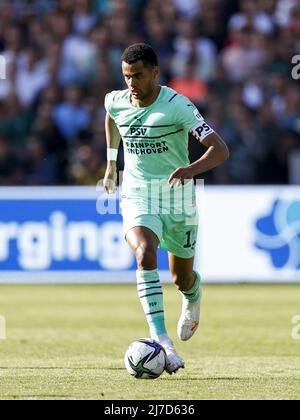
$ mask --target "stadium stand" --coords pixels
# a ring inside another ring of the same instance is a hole
[[[292,78],[292,57],[300,53],[300,7],[298,1],[290,0],[146,0],[1,0],[0,27],[0,53],[6,60],[6,79],[0,81],[0,185],[95,185],[104,174],[106,163],[106,148],[103,122],[105,114],[103,103],[105,94],[110,90],[124,88],[120,66],[120,56],[123,49],[134,42],[148,42],[156,49],[160,57],[161,83],[170,85],[191,98],[195,102],[210,125],[223,136],[231,150],[231,158],[223,167],[205,175],[208,184],[288,184],[292,179],[289,164],[300,149],[300,82]],[[202,146],[191,140],[190,145],[191,159],[195,160],[203,150]],[[118,162],[122,168],[122,153]]]

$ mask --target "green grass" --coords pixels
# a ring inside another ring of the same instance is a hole
[[[0,399],[207,399],[300,399],[300,341],[293,340],[291,335],[293,315],[300,314],[300,286],[242,286],[205,286],[201,326],[197,334],[190,342],[182,343],[176,339],[176,325],[181,307],[179,293],[171,286],[165,286],[165,303],[168,328],[180,353],[186,361],[186,369],[172,377],[166,374],[154,381],[137,380],[129,376],[123,365],[123,355],[131,341],[148,335],[147,329],[134,286],[0,286],[0,313],[7,318],[7,340],[0,342]]]

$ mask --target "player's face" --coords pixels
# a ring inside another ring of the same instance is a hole
[[[122,62],[122,69],[125,81],[130,91],[133,98],[140,101],[144,101],[150,96],[151,96],[156,86],[158,73],[158,68],[156,67],[145,66],[143,62],[140,60],[133,64],[129,64],[125,62]]]

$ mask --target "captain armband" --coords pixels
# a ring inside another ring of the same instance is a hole
[[[195,138],[201,142],[209,135],[214,133],[214,131],[203,119],[201,122],[197,122],[194,127],[190,130],[190,132]]]

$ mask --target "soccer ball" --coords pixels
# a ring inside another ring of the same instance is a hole
[[[140,339],[132,343],[129,347],[125,355],[125,359],[124,360],[126,368],[129,373],[136,378],[149,379],[155,379],[159,377],[164,371],[166,366],[166,354],[164,349],[159,343],[154,340],[147,338],[143,338],[145,339]]]

